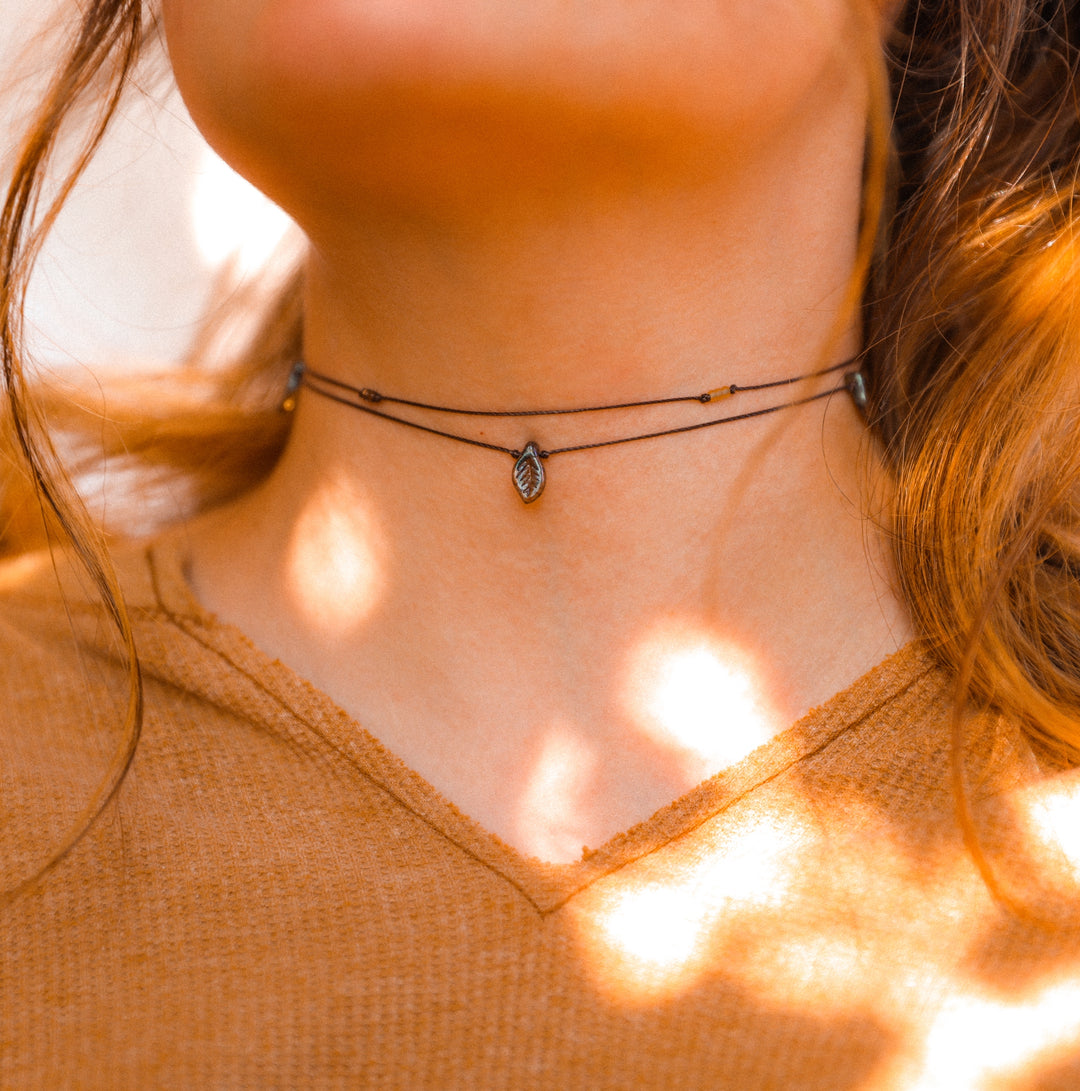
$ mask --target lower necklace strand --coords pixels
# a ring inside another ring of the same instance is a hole
[[[295,365],[289,378],[283,408],[289,411],[295,408],[297,390],[303,386],[319,396],[365,413],[421,431],[473,446],[510,455],[514,460],[512,475],[513,484],[523,502],[529,504],[538,499],[544,490],[547,476],[543,463],[556,455],[595,449],[690,432],[762,416],[822,399],[846,389],[860,408],[865,408],[865,386],[859,371],[847,372],[841,384],[815,394],[747,412],[657,431],[636,434],[600,441],[544,450],[530,440],[522,450],[499,445],[439,429],[374,408],[375,403],[388,402],[426,410],[466,416],[513,417],[577,414],[693,401],[705,404],[743,392],[791,385],[801,380],[815,377],[848,368],[854,361],[848,360],[832,367],[795,377],[746,386],[731,384],[700,394],[568,409],[547,409],[504,411],[460,409],[387,396],[368,388],[356,388],[307,368],[301,361]]]

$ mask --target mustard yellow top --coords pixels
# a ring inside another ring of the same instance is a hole
[[[174,538],[120,556],[146,677],[145,733],[119,796],[66,861],[0,914],[0,1087],[97,1088],[687,1088],[788,1090],[1080,1088],[1080,776],[1041,767],[1013,725],[986,714],[969,725],[965,764],[979,837],[1002,886],[1028,906],[1029,920],[1006,912],[991,898],[962,840],[949,783],[949,683],[920,645],[911,645],[754,753],[576,863],[555,866],[522,856],[468,819],[326,697],[199,608],[186,587]],[[68,577],[66,607],[49,562],[38,557],[0,570],[0,867],[7,888],[37,869],[100,783],[119,742],[126,691],[104,611]]]

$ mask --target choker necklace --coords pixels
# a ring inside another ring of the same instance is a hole
[[[571,408],[517,410],[513,411],[467,409],[438,405],[387,395],[370,388],[357,388],[309,368],[301,361],[295,364],[290,374],[281,408],[289,413],[296,407],[298,389],[303,386],[322,397],[354,409],[432,434],[474,446],[510,455],[514,460],[512,481],[522,501],[527,505],[538,499],[544,490],[547,475],[543,463],[554,456],[678,434],[762,416],[831,396],[841,390],[847,390],[861,411],[867,406],[867,394],[864,378],[858,369],[845,372],[841,383],[823,392],[739,414],[702,421],[664,430],[630,435],[608,440],[546,450],[530,440],[522,451],[435,428],[373,407],[386,403],[457,416],[508,418],[571,415],[692,402],[707,404],[726,399],[740,393],[781,387],[849,368],[859,359],[853,358],[830,367],[798,376],[750,385],[727,384],[699,394]]]

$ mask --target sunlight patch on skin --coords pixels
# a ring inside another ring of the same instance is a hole
[[[803,838],[798,824],[787,826],[758,824],[738,833],[734,851],[707,853],[703,862],[687,864],[663,880],[651,879],[629,887],[621,886],[610,892],[609,904],[599,909],[586,937],[592,950],[590,962],[604,987],[621,1002],[650,1002],[691,988],[702,975],[717,969],[713,949],[721,931],[745,919],[745,913],[754,913],[783,900],[799,868]]]
[[[1064,856],[1072,872],[1071,878],[1074,883],[1080,883],[1080,784],[1070,783],[1066,786],[1053,783],[1045,786],[1025,808],[1027,821],[1032,837],[1047,848],[1055,849]]]
[[[314,630],[326,637],[340,637],[355,629],[372,613],[382,596],[385,570],[383,537],[370,514],[368,505],[352,494],[343,504],[340,488],[325,486],[317,490],[296,519],[286,557],[286,587],[290,589],[294,608]],[[348,492],[355,495],[355,487],[349,486]]]
[[[1074,1048],[1080,1031],[1080,980],[1071,980],[1046,987],[1025,1001],[1009,1002],[974,996],[954,996],[941,1008],[926,1039],[923,1063],[918,1077],[902,1085],[910,1091],[976,1091],[1001,1086],[1013,1086],[1010,1080],[1030,1078],[1034,1066],[1052,1065]]]
[[[778,716],[764,701],[759,673],[750,656],[736,646],[717,639],[690,626],[663,626],[638,645],[630,666],[626,688],[628,712],[651,740],[680,752],[684,773],[699,781],[741,760],[775,735]]]
[[[241,277],[253,275],[264,268],[293,227],[292,219],[207,148],[203,154],[198,177],[191,199],[192,227],[196,246],[206,268],[215,271],[231,264],[236,274]]]
[[[47,555],[34,551],[9,559],[5,558],[0,567],[0,592],[6,593],[17,589],[22,585],[46,570],[49,565],[49,559]]]
[[[540,859],[556,862],[572,861],[581,858],[583,847],[576,831],[575,820],[582,810],[595,767],[595,757],[582,739],[564,725],[556,724],[545,734],[542,747],[521,797],[518,812],[518,829],[533,831],[529,851]]]

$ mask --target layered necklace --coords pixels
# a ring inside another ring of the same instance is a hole
[[[580,407],[513,410],[472,409],[433,404],[389,395],[368,387],[355,387],[297,362],[290,373],[282,406],[285,411],[293,411],[301,386],[320,396],[353,409],[430,434],[510,456],[513,460],[512,483],[524,504],[534,503],[543,493],[548,475],[544,464],[556,456],[700,430],[763,416],[831,396],[846,389],[860,410],[866,408],[867,394],[864,380],[854,358],[817,371],[761,383],[742,385],[730,383],[699,393]],[[547,449],[531,440],[520,450],[430,426],[386,411],[384,406],[399,406],[452,416],[502,418],[559,416],[613,411],[683,403],[709,405],[748,392],[793,386],[801,381],[843,371],[842,381],[827,390],[750,411],[696,421],[668,429],[631,434],[611,439]]]

